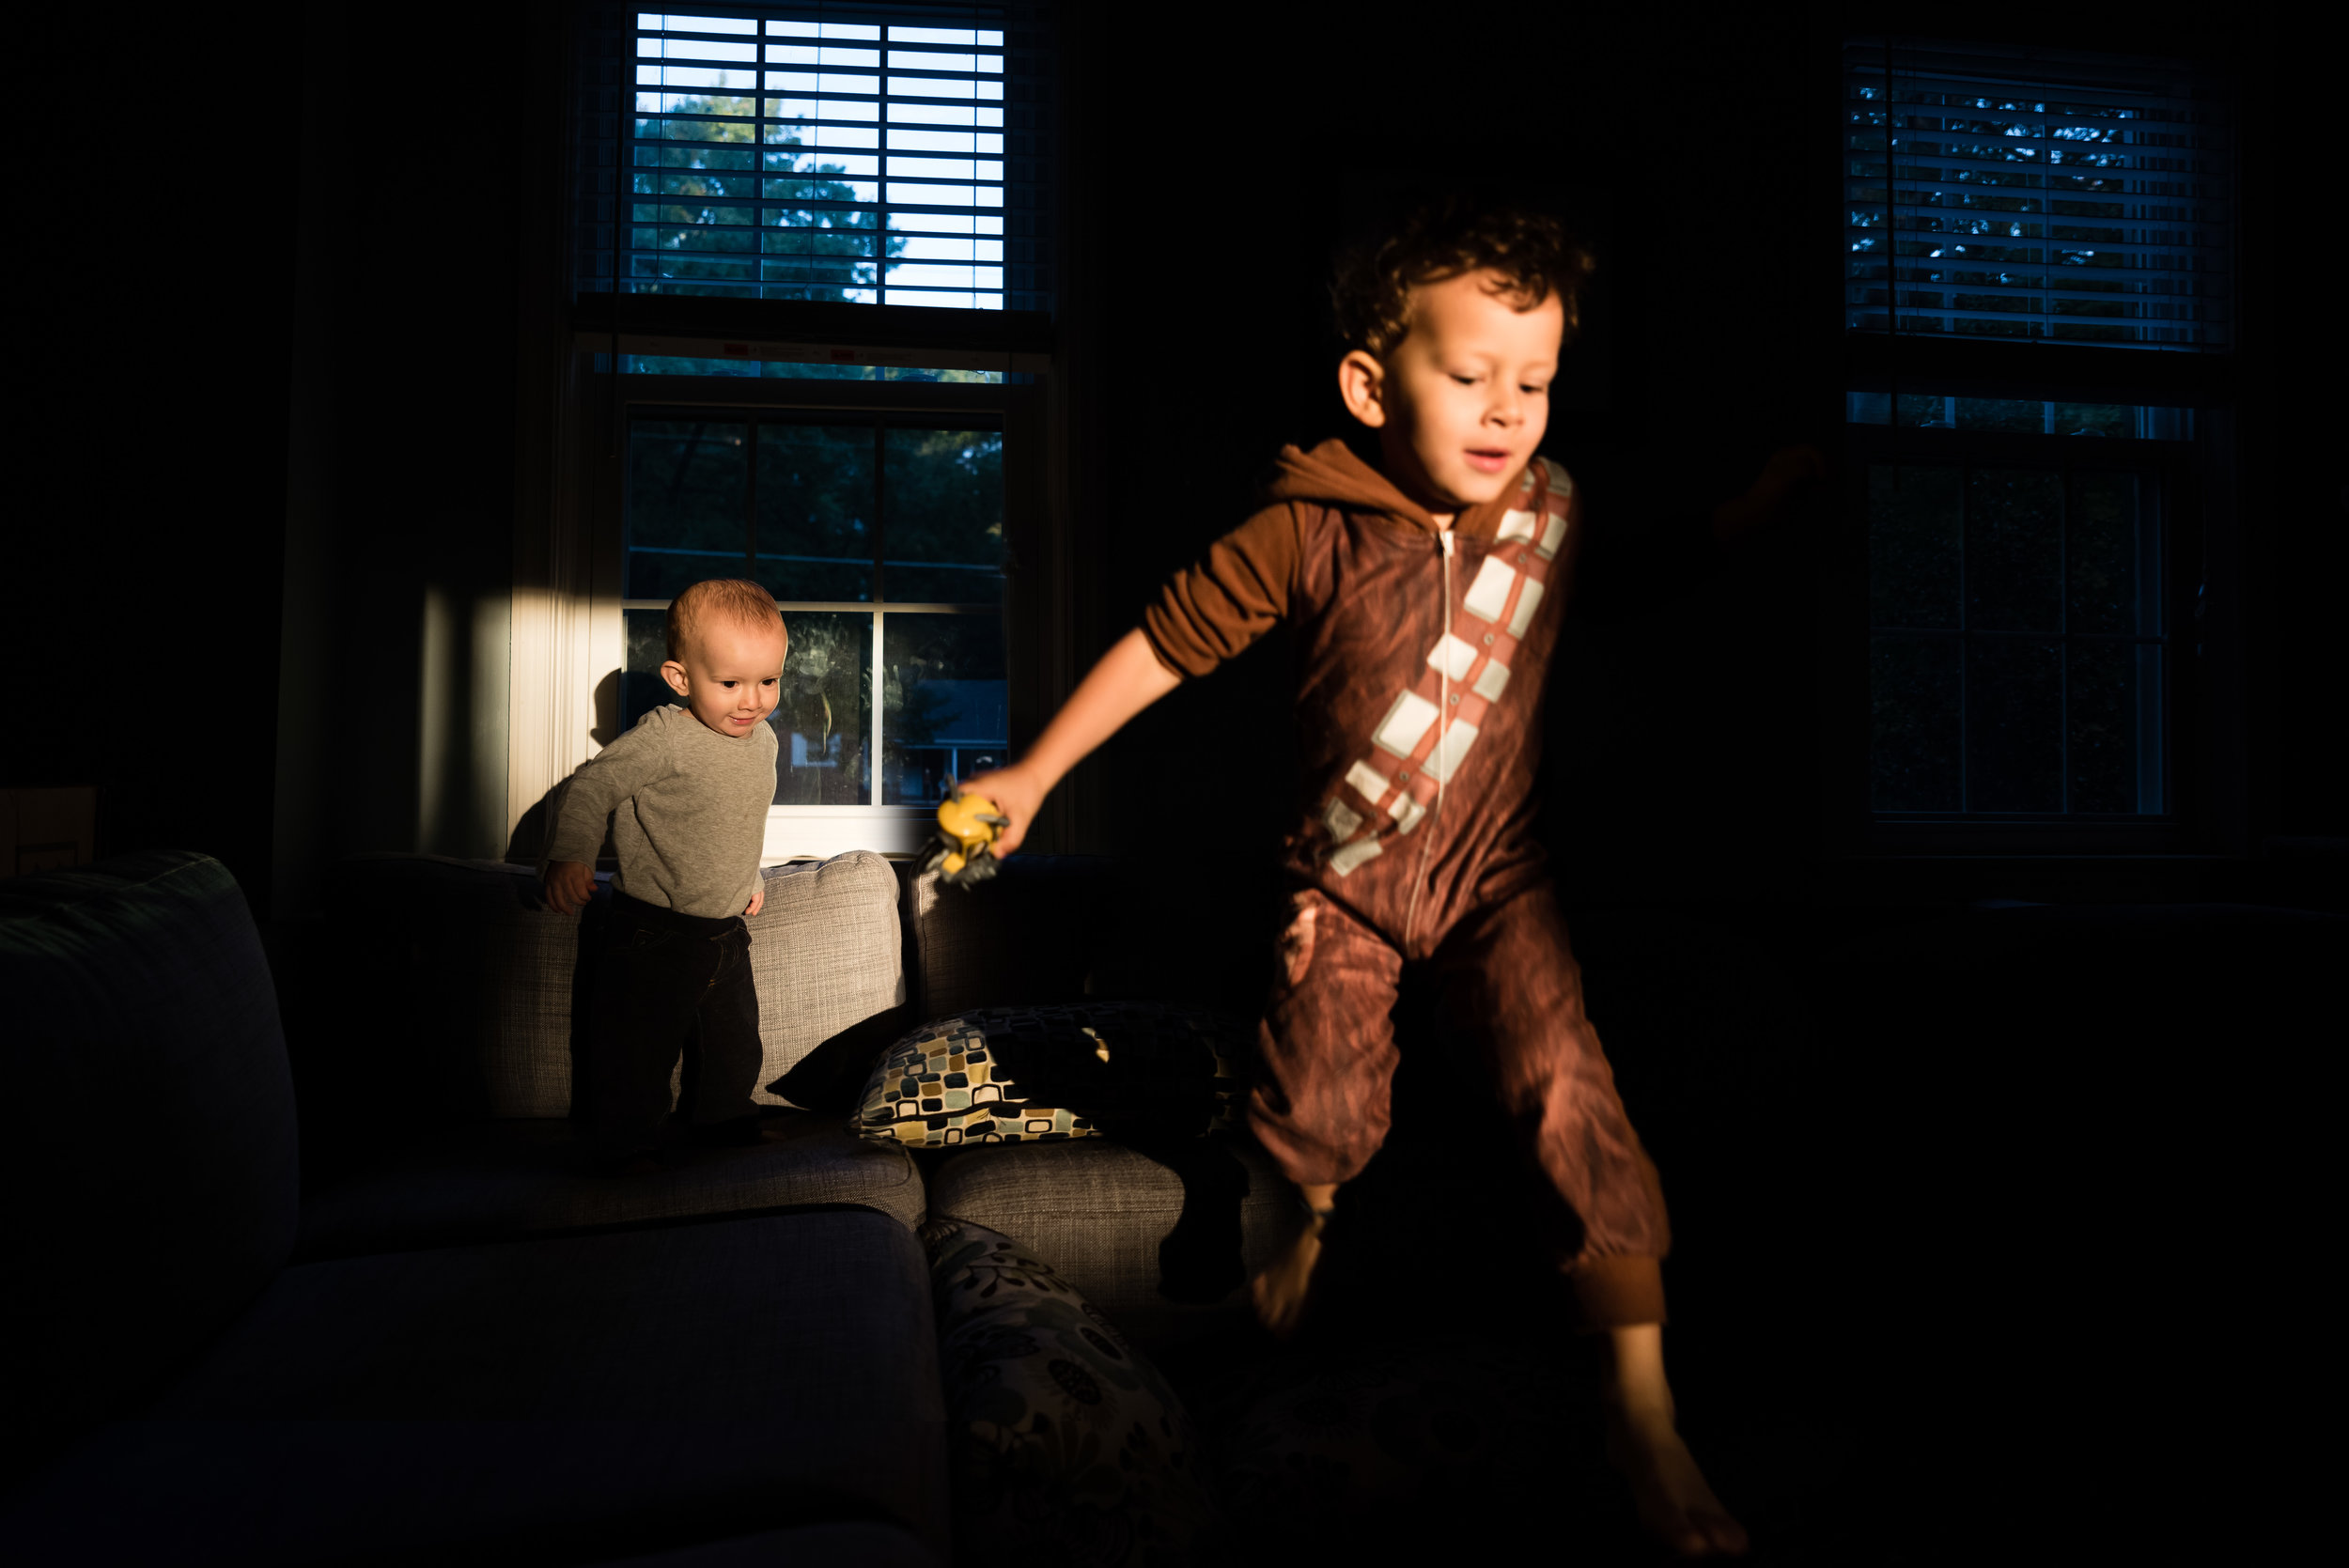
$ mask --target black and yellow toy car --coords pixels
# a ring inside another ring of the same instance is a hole
[[[917,864],[920,872],[938,871],[942,881],[955,886],[971,887],[994,876],[1000,864],[991,852],[991,846],[1009,821],[990,800],[975,795],[966,795],[956,789],[938,807],[935,839]]]

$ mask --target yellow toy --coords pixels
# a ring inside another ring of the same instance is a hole
[[[955,788],[937,810],[937,840],[927,848],[919,863],[919,871],[938,870],[943,882],[967,888],[992,877],[1000,866],[989,848],[1008,821],[993,801],[975,795],[966,796]]]

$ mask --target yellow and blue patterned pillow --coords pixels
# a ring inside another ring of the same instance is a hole
[[[1034,1008],[976,1010],[938,1020],[904,1036],[885,1053],[870,1077],[851,1126],[862,1137],[925,1147],[1059,1141],[1095,1136],[1126,1125],[1198,1134],[1237,1125],[1244,1083],[1241,1065],[1253,1044],[1252,1027],[1207,1010],[1145,1002],[1100,1002]]]

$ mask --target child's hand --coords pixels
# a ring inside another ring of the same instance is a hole
[[[994,802],[1001,814],[1009,819],[988,850],[998,860],[1006,858],[1018,847],[1048,791],[1018,763],[1010,767],[957,782],[957,788],[964,794],[976,794]]]
[[[582,862],[553,862],[549,864],[543,883],[549,905],[558,913],[568,915],[583,909],[591,901],[594,891],[594,875],[591,867]]]
[[[745,911],[745,918],[757,916],[763,907],[764,893],[763,877],[761,887],[754,894]]]

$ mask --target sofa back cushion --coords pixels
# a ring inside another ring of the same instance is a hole
[[[350,940],[365,949],[375,992],[355,1005],[384,1009],[350,1041],[369,1059],[361,1079],[373,1081],[386,1103],[410,1101],[422,1115],[506,1118],[568,1117],[578,1065],[576,1019],[587,992],[604,887],[588,915],[559,915],[546,906],[537,877],[528,867],[416,855],[376,855],[347,862],[357,894],[350,902]],[[762,911],[749,922],[766,1062],[758,1099],[786,1103],[765,1088],[826,1037],[905,1000],[894,872],[877,853],[852,852],[828,861],[769,868]],[[335,1043],[304,1041],[304,1056]],[[315,1074],[350,1083],[350,1072]],[[365,1080],[342,1093],[366,1093]]]
[[[1271,880],[1186,880],[1182,866],[1095,856],[1019,853],[1003,862],[997,877],[970,888],[957,888],[900,862],[911,996],[905,1027],[975,1009],[1071,1002],[1089,997],[1181,1001],[1251,1017],[1259,1012],[1284,904]]]
[[[0,882],[0,990],[9,1014],[0,1054],[16,1124],[1,1156],[0,1207],[9,1242],[13,1329],[0,1354],[11,1448],[48,1448],[139,1391],[209,1339],[262,1290],[283,1265],[294,1239],[300,1188],[294,1104],[275,993],[256,927],[235,880],[218,861],[188,852],[153,852]]]

